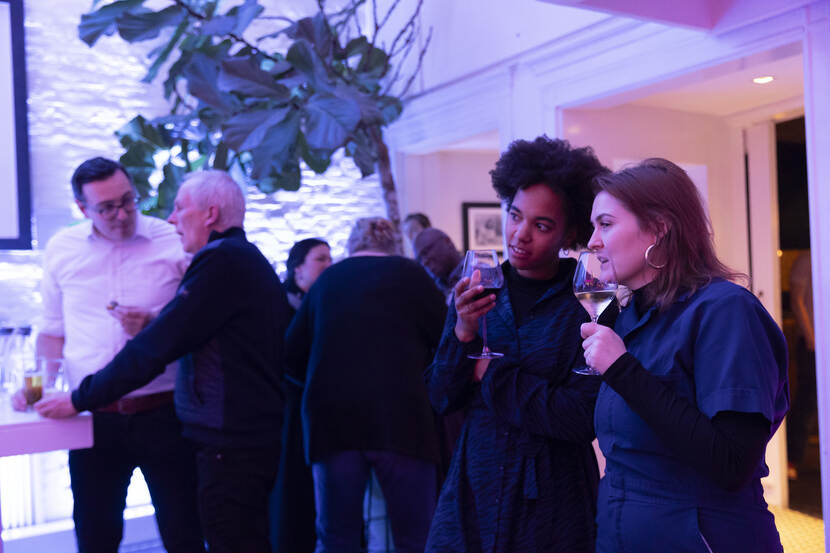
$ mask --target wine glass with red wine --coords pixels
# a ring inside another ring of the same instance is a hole
[[[596,323],[602,313],[614,299],[618,288],[616,274],[610,258],[601,257],[596,252],[588,250],[580,253],[573,280],[573,290],[578,300],[591,318],[591,322]],[[586,375],[598,375],[602,373],[587,365],[573,369],[575,373]]]
[[[480,285],[484,287],[484,291],[478,298],[497,293],[504,283],[504,278],[496,250],[468,250],[465,257],[462,277],[472,278],[473,271],[480,271]],[[493,352],[488,347],[486,333],[486,315],[481,318],[481,332],[483,344],[482,352],[468,355],[471,359],[490,359],[503,357],[503,353]]]

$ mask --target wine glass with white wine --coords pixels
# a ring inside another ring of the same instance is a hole
[[[596,323],[599,317],[615,297],[618,286],[614,269],[610,259],[599,257],[595,251],[587,250],[580,253],[573,279],[573,289],[577,298],[590,317],[592,322]],[[575,368],[574,372],[584,375],[598,375],[602,373],[587,365]],[[606,276],[602,277],[603,271]]]

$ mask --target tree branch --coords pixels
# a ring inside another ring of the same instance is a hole
[[[234,33],[227,33],[226,35],[239,43],[243,44],[251,49],[253,53],[262,55],[262,56],[275,62],[282,61],[271,55],[252,44],[242,37]],[[193,9],[183,0],[173,0],[175,4],[182,8],[192,17],[200,21],[209,21],[210,19],[203,14],[199,13]]]

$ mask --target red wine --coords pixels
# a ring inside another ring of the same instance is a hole
[[[496,295],[498,292],[500,288],[496,287],[497,288],[485,287],[482,293],[478,295],[475,299],[476,300],[481,299],[491,294]]]

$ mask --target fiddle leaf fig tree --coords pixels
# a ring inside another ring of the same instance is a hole
[[[317,0],[317,14],[295,20],[279,15],[271,15],[255,0],[243,0],[223,11],[228,2],[213,0],[170,0],[168,6],[147,8],[144,0],[119,0],[102,5],[96,1],[94,10],[80,17],[79,37],[92,47],[101,36],[116,34],[129,43],[155,40],[144,82],[153,82],[164,69],[163,91],[170,104],[170,114],[150,120],[138,115],[116,132],[125,151],[120,160],[132,175],[146,211],[163,217],[170,212],[180,179],[188,172],[202,168],[239,169],[264,192],[298,189],[301,183],[300,161],[319,174],[329,167],[333,154],[341,149],[352,158],[364,177],[378,171],[389,218],[398,227],[400,218],[388,151],[382,129],[400,117],[404,98],[420,68],[432,31],[420,42],[419,15],[423,0],[417,0],[401,28],[393,32],[385,28],[401,0],[391,0],[387,10],[380,10],[375,0],[348,0],[329,12],[324,0]],[[409,57],[410,75],[401,74]],[[253,28],[266,30],[251,39]],[[387,47],[380,37],[392,40]]]

